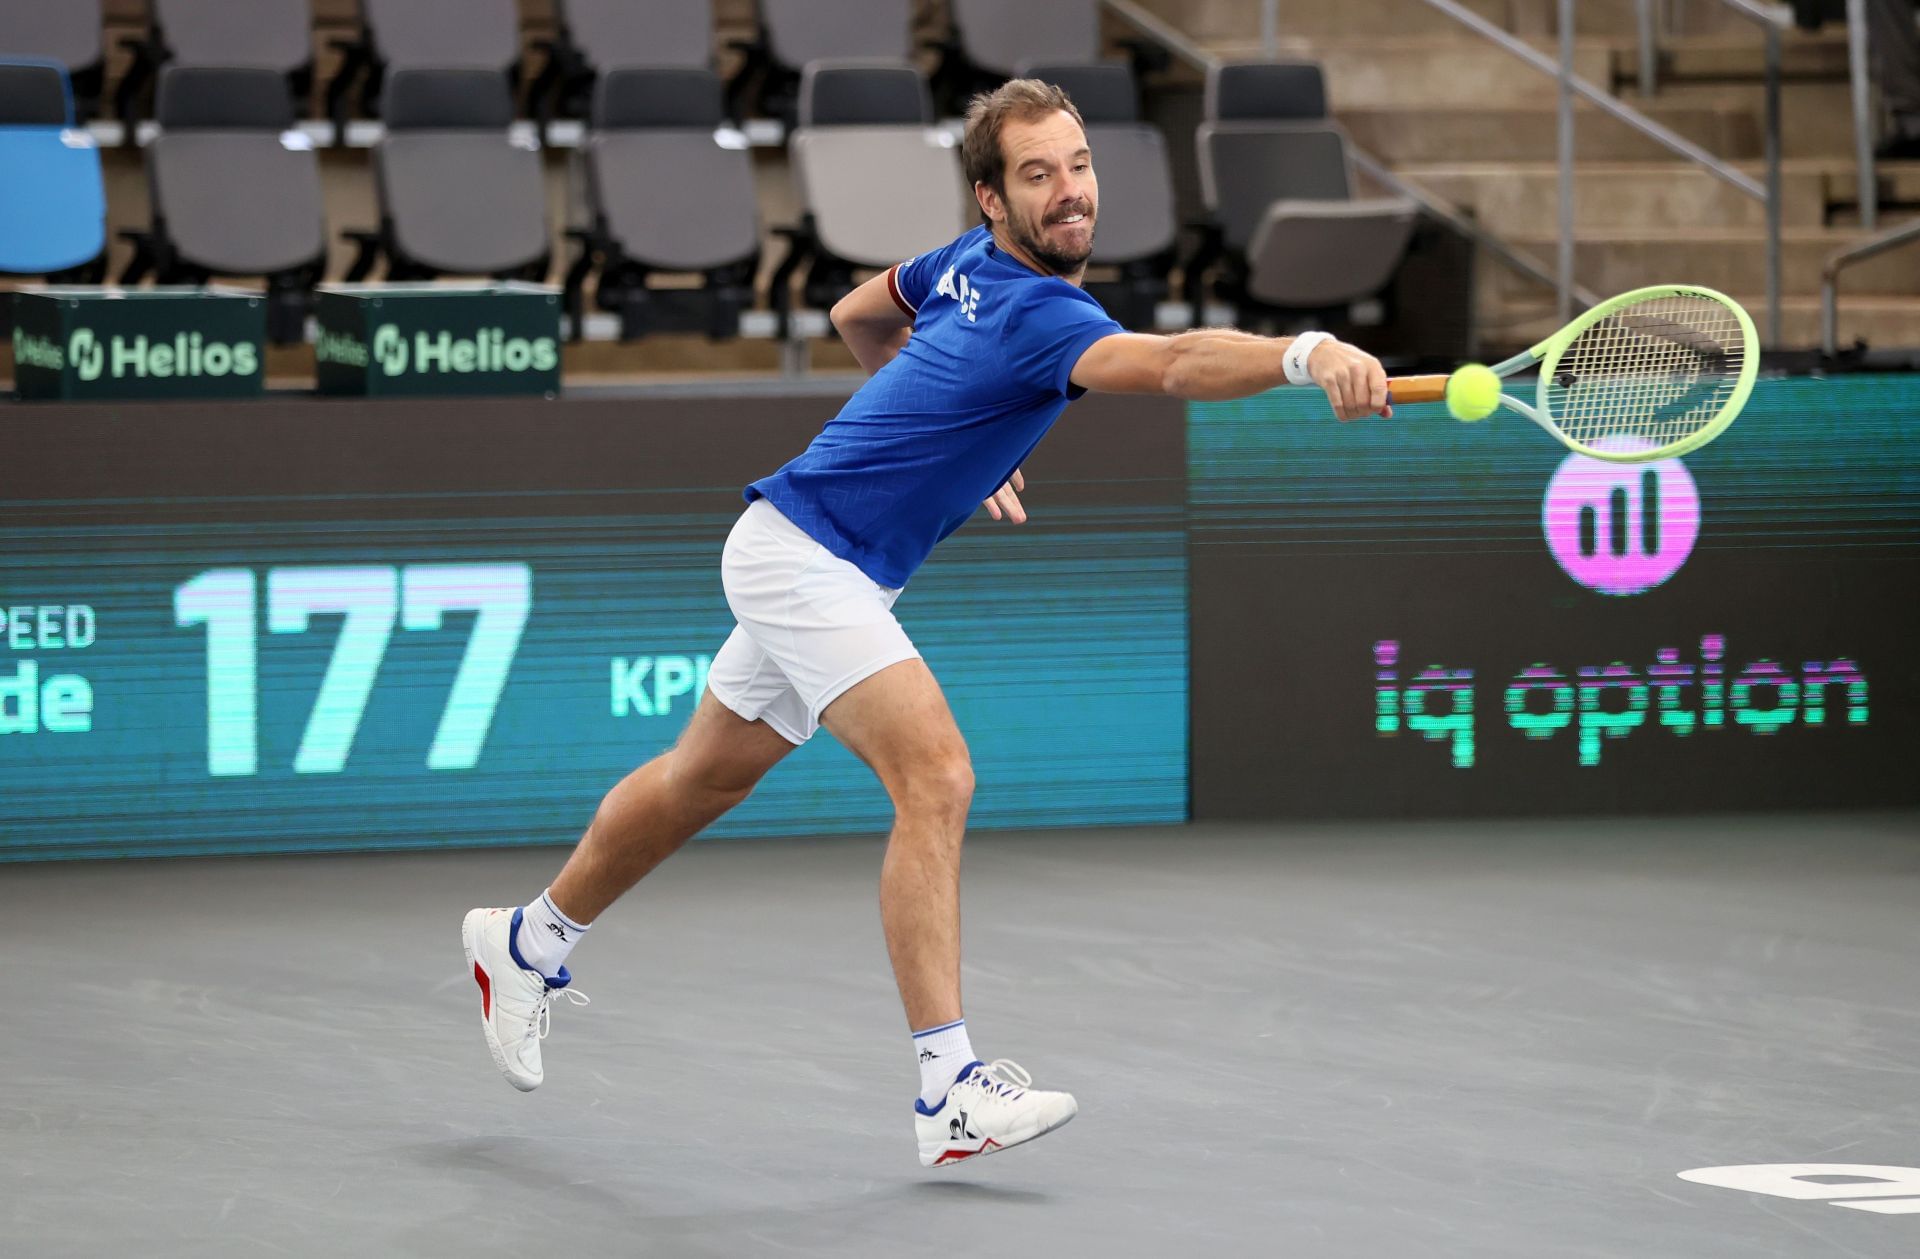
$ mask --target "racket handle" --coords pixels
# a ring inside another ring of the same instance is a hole
[[[1388,383],[1389,404],[1394,405],[1437,402],[1444,401],[1449,375],[1442,374],[1389,378]]]

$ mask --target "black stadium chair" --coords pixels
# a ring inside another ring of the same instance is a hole
[[[791,302],[791,278],[805,265],[804,300],[809,307],[826,309],[854,286],[856,271],[878,271],[955,239],[978,221],[977,207],[964,182],[958,152],[947,137],[929,129],[934,117],[929,91],[921,72],[907,65],[818,61],[808,66],[801,84],[798,127],[789,139],[789,155],[803,218],[796,228],[780,229],[791,245],[772,282],[772,301],[784,324]]]
[[[301,341],[313,287],[324,274],[327,248],[318,157],[306,136],[292,129],[295,119],[286,77],[278,68],[223,68],[169,64],[160,73],[156,112],[161,132],[146,152],[152,214],[151,231],[123,233],[136,247],[120,282],[134,285],[150,275],[160,284],[202,284],[215,277],[263,277],[267,280],[269,335],[277,344]]]
[[[386,257],[388,281],[423,280],[448,275],[540,281],[548,274],[551,253],[542,162],[538,144],[517,142],[511,133],[513,99],[505,77],[492,69],[414,69],[393,72],[385,91],[386,135],[375,148],[373,166],[381,216],[379,231],[349,231],[346,236],[361,248],[346,277],[350,283],[366,279],[381,255]]]
[[[729,88],[729,110],[735,118],[746,117],[749,104],[790,126],[795,122],[801,77],[807,66],[818,60],[878,60],[904,64],[913,56],[911,0],[759,0],[760,35],[754,42],[739,46],[747,57]]]
[[[1215,122],[1323,121],[1329,117],[1324,73],[1318,62],[1304,61],[1220,63],[1211,68],[1204,86],[1204,117]]]
[[[286,76],[297,114],[304,114],[313,84],[312,12],[310,0],[151,0],[150,27],[144,39],[123,41],[135,58],[115,91],[115,111],[126,128],[128,144],[133,143],[140,95],[162,65],[268,69]]]
[[[1214,290],[1227,301],[1277,317],[1293,314],[1336,317],[1354,302],[1377,295],[1391,282],[1411,243],[1418,218],[1417,206],[1401,198],[1356,199],[1345,131],[1325,117],[1325,92],[1318,66],[1308,62],[1215,66],[1206,89],[1207,118],[1196,133],[1203,202],[1212,219],[1206,241],[1187,265],[1188,297],[1197,311],[1204,296],[1203,277],[1217,262],[1224,271]]]
[[[530,114],[544,127],[553,117],[584,118],[591,111],[597,77],[611,70],[642,67],[710,70],[714,60],[714,23],[711,0],[555,0],[556,37],[537,45],[549,58],[529,90]]]
[[[567,303],[576,340],[582,335],[584,283],[598,262],[597,306],[621,315],[621,339],[633,339],[655,330],[703,332],[716,339],[737,335],[740,312],[751,306],[759,258],[759,231],[751,159],[739,134],[718,135],[723,119],[722,83],[710,69],[612,69],[599,78],[585,158],[592,228],[570,233],[584,248],[566,280]],[[661,274],[702,276],[700,287],[653,285],[653,278]]]
[[[1095,64],[1104,59],[1099,0],[950,0],[951,31],[938,47],[942,56],[935,77],[936,100],[945,111],[957,115],[962,113],[973,94],[992,89],[1032,65],[1061,66]],[[1128,54],[1135,81],[1168,68],[1171,59],[1165,49],[1147,39],[1121,39],[1114,42]]]
[[[361,0],[362,24],[358,39],[333,42],[345,57],[327,92],[326,113],[336,126],[336,142],[343,144],[351,94],[358,83],[361,113],[369,117],[384,116],[384,86],[391,74],[410,69],[467,69],[498,74],[511,93],[519,75],[520,23],[516,0]]]
[[[1002,79],[1013,77],[1020,66],[1029,62],[1056,65],[1098,62],[1101,52],[1098,0],[951,0],[952,20],[959,48],[973,66]]]
[[[1082,114],[1101,192],[1097,228],[1086,290],[1100,300],[1117,321],[1135,330],[1152,330],[1157,306],[1169,293],[1169,275],[1177,258],[1178,228],[1172,173],[1165,140],[1157,128],[1140,120],[1137,91],[1131,69],[1122,63],[1020,67],[1021,74],[1061,86]]]
[[[82,123],[96,116],[104,77],[103,13],[101,0],[0,0],[0,59],[41,59],[63,65],[69,77],[75,116]]]

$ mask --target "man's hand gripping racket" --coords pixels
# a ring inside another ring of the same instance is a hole
[[[1749,314],[1719,292],[1694,286],[1655,286],[1631,291],[1594,307],[1547,340],[1491,369],[1470,365],[1452,374],[1393,378],[1388,384],[1391,403],[1446,402],[1458,419],[1480,419],[1501,405],[1525,415],[1575,452],[1613,462],[1641,462],[1683,455],[1711,441],[1732,423],[1750,396],[1759,365],[1758,337]],[[1499,390],[1499,382],[1539,364],[1538,385],[1531,403]]]

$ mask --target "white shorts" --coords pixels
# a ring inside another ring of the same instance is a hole
[[[901,591],[880,586],[849,562],[830,553],[762,498],[750,504],[729,535],[722,557],[723,590],[738,624],[711,664],[706,685],[716,699],[745,720],[763,720],[786,740],[801,745],[817,731],[821,712],[843,693],[880,670],[920,655],[890,610]]]

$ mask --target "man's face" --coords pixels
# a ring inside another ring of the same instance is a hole
[[[1060,111],[1031,122],[1008,121],[1000,136],[1005,163],[1003,197],[983,185],[980,191],[983,207],[998,226],[1003,227],[1009,240],[1042,269],[1065,278],[1079,275],[1092,252],[1097,214],[1098,189],[1084,132],[1068,113]],[[996,202],[1002,214],[993,213]]]

